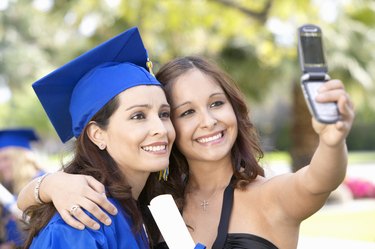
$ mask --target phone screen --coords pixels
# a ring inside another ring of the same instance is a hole
[[[300,38],[301,40],[302,49],[304,60],[304,62],[305,66],[312,67],[322,67],[326,66],[325,63],[322,44],[321,39],[321,35],[318,33],[302,33]]]

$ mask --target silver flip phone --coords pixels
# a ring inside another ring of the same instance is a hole
[[[301,78],[301,85],[303,93],[311,114],[314,116],[317,121],[328,124],[337,122],[340,118],[340,116],[336,102],[322,103],[317,103],[315,99],[319,87],[330,79],[328,72],[326,61],[324,56],[321,30],[318,26],[310,24],[301,26],[298,30],[298,48],[299,60],[303,74]]]

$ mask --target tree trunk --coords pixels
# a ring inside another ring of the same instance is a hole
[[[312,156],[315,150],[318,143],[318,136],[314,131],[312,127],[311,116],[307,106],[299,83],[295,83],[293,86],[293,103],[292,110],[293,116],[291,134],[292,142],[291,149],[290,153],[292,158],[292,171],[294,172],[303,167],[309,164]]]

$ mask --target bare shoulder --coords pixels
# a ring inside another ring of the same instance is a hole
[[[243,189],[236,189],[235,192],[235,197],[237,197],[238,201],[243,202],[247,202],[253,200],[254,198],[258,198],[261,194],[264,184],[268,182],[268,179],[264,177],[260,176],[256,176],[258,177],[255,179],[250,183]]]
[[[283,186],[289,182],[293,181],[293,173],[288,173],[276,176],[270,178],[265,177],[259,176],[249,184],[247,185],[245,189],[241,190],[242,189],[236,189],[236,196],[242,199],[240,202],[256,201],[257,203],[264,202],[268,204],[269,200],[274,199],[272,196],[276,195],[282,191]]]
[[[269,188],[274,185],[278,186],[276,185],[283,184],[281,183],[290,180],[291,177],[293,177],[293,173],[288,173],[284,174],[278,175],[270,178],[259,176],[249,184],[248,184],[244,190],[239,190],[246,193],[247,192],[251,193],[255,188],[258,192],[260,189],[264,189]]]

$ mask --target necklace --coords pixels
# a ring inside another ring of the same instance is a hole
[[[216,192],[217,194],[218,189],[216,189],[209,197],[202,200],[197,197],[197,198],[200,202],[200,206],[202,207],[204,212],[208,211],[207,210],[207,208],[209,205],[210,204],[209,201],[215,194]]]

